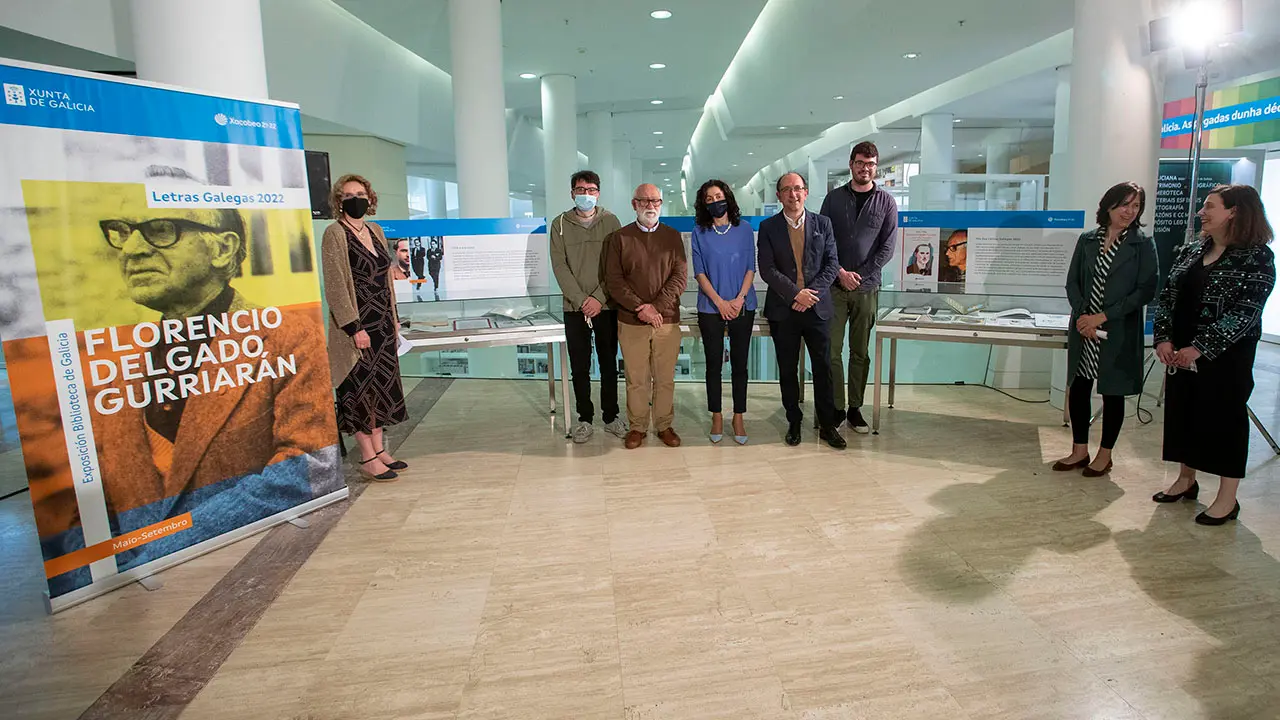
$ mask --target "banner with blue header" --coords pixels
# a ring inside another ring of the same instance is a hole
[[[0,256],[0,331],[52,611],[58,611],[347,496],[341,471],[298,108],[232,99],[73,71],[0,60]]]
[[[1085,213],[1081,211],[908,211],[900,213],[897,288],[905,291],[1006,295],[1064,296],[1066,272],[1077,241],[1085,225]]]

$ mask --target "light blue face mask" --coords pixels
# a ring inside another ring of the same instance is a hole
[[[577,209],[583,212],[589,212],[595,208],[597,203],[597,199],[596,196],[586,194],[574,195],[574,202]]]

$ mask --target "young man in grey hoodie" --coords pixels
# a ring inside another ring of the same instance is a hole
[[[627,427],[619,415],[617,354],[618,338],[616,310],[610,309],[604,281],[603,268],[607,236],[620,228],[619,220],[608,210],[597,206],[601,185],[598,173],[583,169],[571,177],[571,191],[574,207],[553,219],[548,226],[552,269],[562,290],[566,339],[578,418],[570,433],[574,443],[585,443],[593,436],[594,407],[591,400],[591,354],[593,333],[600,372],[602,420],[606,431],[620,438],[626,437]]]

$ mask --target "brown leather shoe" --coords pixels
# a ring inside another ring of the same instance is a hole
[[[658,437],[663,443],[669,447],[679,447],[681,444],[681,439],[672,427],[659,432]]]
[[[626,449],[636,449],[642,445],[647,434],[647,433],[635,430],[631,430],[626,434],[624,441],[624,445]]]

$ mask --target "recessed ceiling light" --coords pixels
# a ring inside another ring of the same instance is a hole
[[[892,145],[893,149],[898,149],[898,146],[893,146]]]
[[[908,52],[903,55],[903,58],[911,60],[919,58],[920,54],[916,52]]]
[[[665,101],[658,99],[657,99],[649,101],[651,105],[662,105]]]
[[[528,186],[531,187],[535,187],[535,184],[533,183],[529,183]]]
[[[954,148],[957,146],[954,144],[952,144],[952,148]]]
[[[732,167],[738,167],[738,164],[733,162]]]
[[[518,76],[522,79],[535,79],[539,76],[533,73],[523,73]]]
[[[668,163],[666,162],[660,162],[660,166],[667,166]]]
[[[664,149],[665,146],[661,145],[657,145],[656,144],[655,149],[659,150]]]
[[[650,13],[651,17],[655,19],[668,19],[672,16],[672,12],[668,10],[656,10]]]
[[[837,100],[837,101],[845,99],[843,95],[837,95],[833,97],[833,100]]]
[[[955,118],[954,120],[953,118],[953,123],[959,123],[963,122],[963,120],[959,118]]]
[[[978,157],[983,157],[983,155],[984,154],[980,153],[979,152]]]
[[[653,63],[649,65],[650,69],[658,70],[667,68],[666,64],[662,63]]]
[[[754,154],[754,152],[750,151],[746,154],[749,156],[753,156]]]
[[[780,126],[779,125],[778,130],[783,131],[787,129],[787,126]]]
[[[663,131],[653,131],[653,134],[656,135],[663,135]]]

